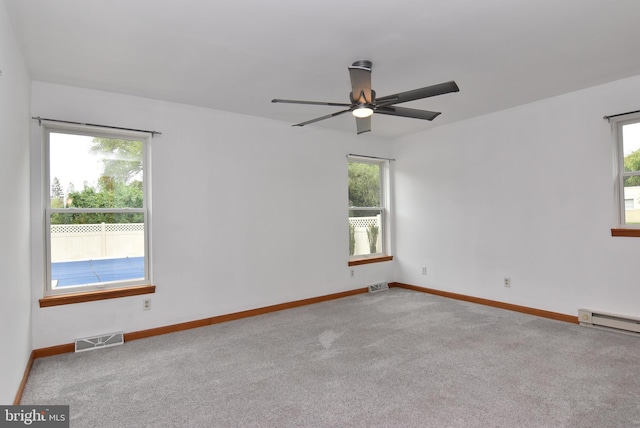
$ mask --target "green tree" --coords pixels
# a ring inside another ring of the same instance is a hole
[[[52,225],[55,224],[70,224],[74,223],[72,214],[64,213],[54,213],[52,214],[51,215],[50,222]]]
[[[135,141],[94,137],[91,152],[101,155],[104,168],[103,176],[112,177],[114,181],[119,181],[127,183],[139,176],[143,169],[143,146],[141,141]]]
[[[74,192],[69,194],[69,207],[78,208],[141,208],[143,204],[143,194],[142,183],[139,181],[135,181],[128,185],[120,182],[114,182],[107,177],[103,176],[98,183],[98,191],[90,186],[85,186],[83,190],[79,192]],[[142,213],[130,213],[126,214],[118,213],[73,213],[70,223],[79,224],[112,223],[141,223],[145,220]],[[69,220],[68,216],[63,220]],[[55,224],[53,218],[51,223]]]
[[[377,253],[377,240],[379,231],[379,227],[372,224],[370,224],[367,229],[367,233],[370,249],[370,253],[373,254]]]
[[[640,171],[640,149],[635,151],[624,157],[624,168],[625,172]],[[633,176],[625,179],[625,187],[640,186],[640,176]]]
[[[59,199],[65,196],[59,179],[57,178],[59,177],[54,177],[52,184],[51,193],[51,199],[55,198]]]
[[[62,189],[60,181],[58,177],[54,177],[52,183],[50,205],[51,203],[51,208],[58,209],[65,208],[65,195]],[[61,213],[55,213],[51,215],[51,224],[65,224],[69,223],[71,218],[70,215]]]
[[[349,206],[358,207],[375,207],[381,205],[380,196],[380,166],[376,164],[371,164],[355,162],[349,162],[348,168],[349,184]]]
[[[355,227],[351,224],[349,224],[349,254],[350,256],[354,255],[355,249]]]
[[[95,137],[91,148],[92,152],[100,154],[103,164],[103,172],[94,188],[85,182],[82,191],[76,191],[71,182],[68,187],[67,206],[73,208],[142,208],[143,204],[142,159],[142,142],[126,140],[101,138]],[[144,221],[144,215],[140,213],[54,213],[51,218],[51,224],[64,224],[129,223],[140,223]]]
[[[50,200],[51,208],[64,208],[64,193],[58,177],[54,177],[51,187],[51,191]]]

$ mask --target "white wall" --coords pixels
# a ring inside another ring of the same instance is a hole
[[[12,404],[24,372],[31,350],[30,292],[29,201],[29,77],[21,54],[15,39],[4,1],[0,1],[0,104],[0,194],[2,198],[2,208],[0,212],[0,224],[11,225],[2,231],[2,243],[0,247],[1,296],[0,301],[0,404]]]
[[[162,135],[151,140],[153,169],[152,220],[153,282],[158,286],[149,311],[142,311],[142,296],[39,309],[37,301],[44,289],[42,225],[41,131],[36,122],[32,125],[33,215],[33,345],[38,348],[72,342],[76,338],[114,331],[134,331],[193,320],[363,287],[372,282],[392,280],[393,262],[355,267],[356,277],[350,279],[348,266],[347,153],[387,156],[392,152],[389,142],[371,135],[346,134],[315,127],[293,128],[287,123],[123,95],[36,82],[32,86],[32,115],[57,119],[161,131]]]
[[[612,149],[609,126],[602,116],[640,109],[640,76],[627,79],[453,124],[394,141],[395,169],[395,202],[397,274],[396,281],[574,315],[580,307],[639,316],[640,286],[638,272],[639,238],[610,237],[610,228],[615,226]],[[503,286],[503,277],[511,277],[511,289]],[[428,276],[421,275],[421,266],[428,266]]]

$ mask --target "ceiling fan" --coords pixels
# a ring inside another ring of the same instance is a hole
[[[348,68],[350,76],[352,91],[349,96],[351,103],[322,102],[280,99],[273,99],[271,103],[284,103],[346,107],[346,109],[327,115],[292,125],[296,126],[303,126],[350,112],[356,117],[357,135],[371,130],[371,117],[374,113],[426,120],[430,121],[442,113],[394,106],[397,104],[459,91],[457,84],[452,81],[377,98],[375,91],[371,89],[371,78],[372,62],[368,60],[360,60],[355,62]]]

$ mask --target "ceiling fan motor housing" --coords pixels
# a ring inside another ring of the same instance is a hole
[[[352,67],[355,67],[366,68],[370,70],[372,69],[372,62],[368,60],[357,60],[359,61],[355,61],[352,65]]]

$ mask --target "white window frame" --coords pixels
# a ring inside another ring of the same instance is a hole
[[[51,296],[130,287],[151,284],[151,249],[150,240],[151,170],[149,162],[150,156],[150,133],[106,128],[90,125],[65,124],[42,120],[43,134],[44,172],[43,176],[44,198],[45,273],[44,297]],[[50,133],[56,133],[137,141],[142,141],[143,187],[143,208],[106,208],[102,209],[84,208],[52,208],[50,196],[52,184],[52,177],[50,177]],[[51,215],[57,213],[142,213],[144,217],[144,279],[115,281],[85,285],[69,286],[54,289],[52,285],[51,270]]]
[[[378,258],[390,255],[390,228],[389,199],[390,191],[390,160],[363,156],[347,155],[347,169],[350,162],[380,165],[380,198],[381,206],[377,207],[355,207],[349,206],[347,214],[351,211],[363,211],[380,210],[381,214],[381,222],[382,230],[380,235],[381,239],[381,251],[376,253],[363,255],[349,255],[349,261],[353,261],[371,258]]]
[[[632,113],[609,118],[611,124],[614,144],[615,189],[615,199],[617,222],[617,228],[626,229],[640,229],[640,224],[632,224],[626,223],[625,214],[624,179],[628,177],[636,176],[640,176],[640,171],[630,172],[625,172],[624,167],[623,133],[622,130],[623,126],[636,123],[640,123],[640,113]]]

